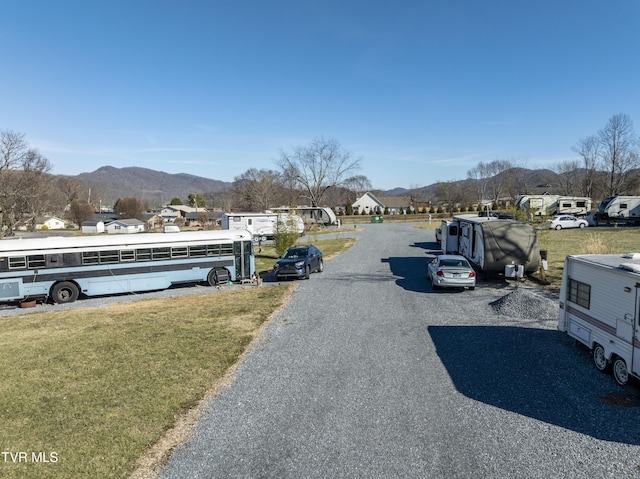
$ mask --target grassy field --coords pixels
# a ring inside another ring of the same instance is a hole
[[[120,304],[105,308],[39,313],[0,318],[0,368],[3,377],[0,386],[0,406],[2,421],[0,425],[0,478],[128,478],[140,457],[149,457],[149,451],[184,414],[192,410],[214,386],[223,380],[274,312],[284,305],[296,283],[266,287],[249,286],[240,290],[209,292],[204,287],[201,295],[149,300]],[[317,240],[308,236],[305,241],[314,241],[329,258],[348,248],[354,239]],[[256,260],[270,270],[275,258],[265,247]]]
[[[618,254],[632,252],[640,252],[640,229],[629,227],[620,228],[606,227],[588,228],[581,230],[577,229],[556,231],[557,230],[542,229],[538,230],[539,249],[548,251],[548,269],[546,273],[546,279],[555,287],[560,287],[564,262],[567,255],[588,254]]]

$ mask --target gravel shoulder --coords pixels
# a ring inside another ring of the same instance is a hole
[[[429,477],[458,478],[640,477],[640,440],[637,401],[631,401],[626,408],[603,400],[621,392],[611,377],[595,371],[587,354],[556,329],[557,303],[549,293],[505,283],[480,282],[475,291],[433,291],[426,278],[426,263],[437,247],[433,231],[418,230],[409,224],[366,225],[353,248],[326,264],[325,272],[300,283],[288,306],[275,317],[236,370],[231,384],[210,400],[189,441],[178,447],[161,473],[160,478],[271,477]]]

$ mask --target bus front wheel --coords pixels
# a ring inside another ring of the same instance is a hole
[[[76,284],[67,281],[57,283],[52,287],[51,294],[52,300],[56,303],[60,304],[69,303],[73,302],[78,299],[79,295],[79,290]]]

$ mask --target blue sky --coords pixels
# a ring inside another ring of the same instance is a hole
[[[309,144],[314,137],[333,138],[362,162],[358,173],[369,177],[374,188],[415,187],[467,177],[467,171],[482,162],[509,158],[528,168],[543,168],[577,156],[570,149],[582,138],[596,133],[614,114],[628,113],[640,132],[640,0],[439,1],[377,0],[272,1],[160,0],[0,0],[0,129],[18,131],[50,161],[56,174],[74,175],[108,165],[118,167],[136,166],[230,181],[250,168],[275,169],[281,151]]]

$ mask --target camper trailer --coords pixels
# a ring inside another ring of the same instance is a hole
[[[322,226],[333,226],[338,224],[336,215],[331,208],[325,207],[300,206],[292,207],[282,206],[284,207],[280,207],[272,208],[272,211],[282,213],[296,214],[302,218],[305,224],[310,224]]]
[[[515,204],[516,208],[518,208],[529,213],[533,216],[546,216],[551,214],[550,211],[551,206],[556,203],[558,196],[556,195],[521,195],[517,197]]]
[[[640,253],[619,255],[584,255],[568,256],[565,260],[560,296],[558,329],[585,345],[591,350],[593,362],[598,370],[605,372],[612,371],[615,380],[621,385],[626,384],[630,377],[640,377]]]
[[[485,273],[493,275],[503,274],[507,266],[521,266],[524,273],[528,274],[537,271],[539,262],[539,250],[536,232],[534,227],[528,223],[505,219],[468,214],[470,215],[456,215],[442,234],[441,248],[444,253],[462,254],[476,267]]]
[[[550,214],[555,215],[573,215],[578,217],[582,217],[587,215],[591,209],[591,199],[587,197],[559,196],[556,201],[552,206],[550,210]]]
[[[529,213],[534,216],[548,216],[564,214],[568,214],[580,217],[587,215],[591,209],[591,199],[587,197],[552,195],[522,195],[517,198],[516,203],[516,207]]]
[[[595,217],[597,222],[603,222],[618,221],[622,220],[626,222],[636,223],[640,223],[640,196],[623,196],[617,195],[607,197],[602,200],[598,206]]]
[[[286,213],[267,213],[245,212],[243,213],[224,213],[221,220],[221,226],[223,230],[247,230],[252,233],[254,242],[263,241],[261,242],[274,240],[274,235],[277,231],[278,227],[284,227],[287,231],[296,233],[300,235],[304,235],[304,223],[301,217]]]

